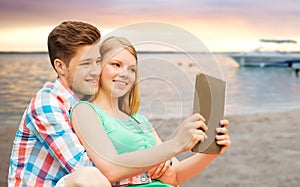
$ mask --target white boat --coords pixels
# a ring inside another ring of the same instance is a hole
[[[249,52],[243,53],[234,54],[228,55],[233,59],[241,66],[265,67],[273,66],[286,67],[291,67],[293,63],[299,63],[300,61],[300,54],[298,53],[293,53],[282,51],[277,50],[267,51],[262,49],[265,49],[261,47]],[[261,42],[266,42],[280,44],[287,43],[294,44],[298,43],[294,40],[272,40],[262,39]]]

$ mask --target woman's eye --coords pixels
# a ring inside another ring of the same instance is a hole
[[[135,73],[136,71],[136,69],[131,69],[129,70]]]
[[[120,67],[120,64],[116,63],[113,63],[113,66]]]

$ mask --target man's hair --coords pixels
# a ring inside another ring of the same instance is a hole
[[[50,33],[48,37],[48,51],[51,63],[54,69],[54,60],[59,59],[63,61],[66,65],[68,67],[71,60],[76,54],[78,48],[88,45],[91,45],[99,41],[101,37],[100,31],[94,26],[88,23],[77,21],[65,21],[60,24],[53,29]]]

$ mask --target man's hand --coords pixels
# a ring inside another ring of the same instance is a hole
[[[152,179],[156,179],[160,177],[169,169],[170,165],[170,160],[169,160],[165,162],[160,164],[159,165],[154,167],[148,171],[148,177],[150,177]]]
[[[171,161],[169,160],[165,162],[155,167],[154,167],[148,171],[148,177],[152,178],[150,179],[155,179],[160,181],[166,184],[169,184],[176,187],[178,186],[176,175],[176,173],[175,169],[171,167],[170,163]]]
[[[170,167],[169,167],[167,171],[162,176],[158,178],[158,180],[166,184],[169,184],[175,187],[178,187],[177,177],[176,175],[176,171],[172,166]]]

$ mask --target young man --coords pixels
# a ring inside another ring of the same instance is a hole
[[[71,21],[66,21],[55,27],[48,37],[48,50],[51,63],[57,74],[57,78],[54,83],[47,82],[42,89],[36,93],[25,111],[15,138],[11,155],[8,182],[8,187],[17,186],[111,186],[107,179],[94,167],[81,143],[74,132],[69,119],[69,114],[73,105],[86,96],[94,95],[98,89],[98,83],[100,71],[100,60],[99,47],[98,43],[101,36],[99,30],[95,27],[87,23]]]

